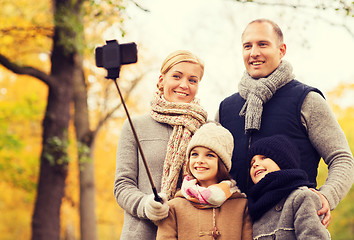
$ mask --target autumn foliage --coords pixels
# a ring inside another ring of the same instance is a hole
[[[48,92],[48,87],[42,82],[35,78],[24,75],[16,75],[0,65],[0,187],[1,191],[0,200],[0,239],[31,239],[31,224],[37,193],[43,128],[42,123],[44,117]],[[0,54],[4,54],[13,61],[22,65],[30,65],[48,74],[51,68],[49,59],[52,41],[54,23],[50,1],[39,1],[15,0],[0,0]],[[120,109],[117,117],[106,122],[101,128],[96,138],[93,156],[95,187],[95,195],[98,239],[119,239],[120,234],[123,223],[123,211],[117,204],[113,195],[113,186],[115,167],[116,148],[122,123],[126,115]],[[79,161],[77,155],[78,147],[75,135],[74,122],[71,120],[68,131],[68,174],[65,184],[65,191],[60,210],[60,233],[61,239],[80,239],[79,195]],[[353,103],[343,106],[340,100],[354,93],[354,84],[342,84],[328,94],[328,101],[335,113],[339,122],[347,137],[350,146],[353,153],[354,145],[354,107]],[[332,221],[329,228],[333,240],[351,239],[354,234],[354,192],[352,188],[347,196],[332,213]],[[104,30],[88,23],[94,18],[99,21],[115,12],[103,0],[100,8],[89,8],[95,1],[86,1],[87,14],[83,20],[91,37],[90,41],[83,53],[85,57],[88,52],[93,52],[93,45],[97,40],[92,33]],[[98,111],[99,105],[90,114],[91,125],[96,125],[99,121]],[[325,165],[321,164],[318,179],[320,183],[324,182],[327,175]],[[84,71],[88,74],[93,74],[91,69],[87,65]],[[105,23],[109,24],[120,19],[116,17]],[[90,55],[91,60],[85,63],[92,67],[92,55]],[[90,97],[99,98],[103,97],[95,95]],[[121,2],[117,0],[112,2]]]

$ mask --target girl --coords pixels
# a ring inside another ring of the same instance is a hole
[[[187,51],[181,50],[172,53],[163,61],[157,86],[158,90],[151,103],[151,113],[132,119],[136,131],[157,190],[166,202],[162,204],[154,201],[151,187],[132,132],[128,121],[124,122],[117,147],[116,170],[114,188],[114,195],[119,205],[124,211],[124,222],[120,240],[131,239],[148,240],[155,239],[157,228],[151,220],[158,220],[164,218],[168,215],[167,199],[171,198],[176,192],[179,177],[183,172],[184,158],[187,146],[193,133],[207,120],[207,113],[199,104],[199,100],[195,98],[204,72],[204,64],[198,57]]]
[[[322,223],[317,211],[321,208],[321,201],[319,196],[308,188],[315,186],[308,181],[306,171],[299,169],[300,155],[296,145],[285,135],[275,135],[273,136],[264,138],[257,141],[250,148],[251,163],[250,176],[255,185],[251,187],[248,197],[249,203],[249,212],[253,221],[253,239],[283,239],[290,240],[295,239],[312,240],[323,240],[330,239],[330,234]]]
[[[252,239],[252,228],[250,219],[247,210],[247,201],[246,196],[239,191],[235,181],[231,179],[229,172],[231,165],[231,157],[233,149],[233,138],[230,132],[217,123],[207,123],[200,128],[193,136],[187,148],[187,163],[188,175],[184,178],[181,189],[169,203],[170,208],[168,217],[158,223],[157,239],[178,239],[182,240],[199,239],[216,239],[220,240],[245,239]]]

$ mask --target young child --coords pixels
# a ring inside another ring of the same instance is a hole
[[[187,148],[187,173],[182,184],[181,190],[176,193],[175,198],[168,202],[170,208],[168,217],[158,223],[157,239],[177,239],[181,240],[200,239],[216,239],[221,240],[244,239],[252,239],[252,227],[250,218],[248,214],[246,196],[240,192],[235,181],[231,179],[229,172],[231,165],[231,157],[233,150],[233,138],[230,132],[217,123],[210,122],[203,125],[193,136]]]
[[[315,187],[307,180],[307,175],[303,170],[299,169],[300,157],[299,151],[296,145],[287,137],[283,135],[274,135],[274,136],[263,138],[255,142],[250,148],[250,155],[251,163],[250,176],[255,185],[251,187],[248,196],[248,201],[249,213],[253,221],[253,239],[284,239],[288,240],[297,239],[308,239],[325,240],[331,238],[329,233],[323,224],[317,212],[321,207],[321,201],[318,195],[308,188]]]

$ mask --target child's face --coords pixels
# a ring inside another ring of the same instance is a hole
[[[218,165],[218,155],[210,149],[203,147],[194,147],[190,153],[189,164],[190,171],[192,174],[198,181],[201,186],[206,187],[210,186],[210,185],[218,183],[217,181]]]
[[[251,163],[250,175],[252,180],[255,184],[256,184],[268,173],[280,170],[279,166],[271,159],[263,155],[256,155],[252,158]]]

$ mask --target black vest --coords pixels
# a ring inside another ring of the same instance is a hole
[[[248,154],[249,144],[261,138],[277,134],[283,134],[292,138],[299,148],[301,156],[301,169],[305,170],[309,177],[309,181],[316,184],[317,170],[320,158],[318,153],[309,140],[307,132],[301,121],[301,107],[305,98],[310,91],[314,91],[324,96],[318,89],[303,84],[296,80],[293,80],[278,90],[268,102],[263,106],[263,110],[260,130],[254,132],[250,135],[246,135],[244,130],[245,126],[244,117],[240,117],[239,112],[246,101],[237,93],[236,93],[222,101],[219,108],[219,120],[221,124],[231,132],[234,138],[234,149],[232,159],[232,167],[230,173],[233,178],[237,181],[237,184],[242,191],[247,193],[248,188],[254,185],[249,175],[250,160]]]

